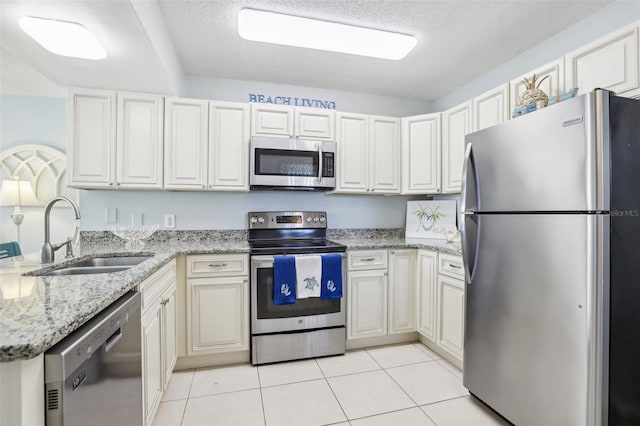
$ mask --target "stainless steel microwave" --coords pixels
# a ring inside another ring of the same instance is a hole
[[[335,171],[336,143],[329,141],[316,141],[285,138],[253,137],[251,141],[250,158],[250,186],[252,190],[274,189],[279,190],[318,190],[322,191],[333,190],[336,185]]]

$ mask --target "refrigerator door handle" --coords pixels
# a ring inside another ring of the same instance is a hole
[[[477,207],[477,177],[475,174],[475,168],[473,163],[472,144],[469,142],[466,147],[465,152],[462,178],[461,197],[461,204],[459,222],[461,236],[462,256],[465,274],[465,280],[467,284],[471,284],[471,278],[473,274],[471,260],[475,265],[475,260],[478,228],[476,228],[473,242],[470,234],[470,230],[467,225],[467,220],[473,221],[475,214],[475,207]],[[470,203],[469,197],[476,198]]]

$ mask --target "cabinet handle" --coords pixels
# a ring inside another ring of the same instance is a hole
[[[449,263],[449,266],[453,268],[460,269],[462,268],[462,266]]]
[[[113,186],[115,184],[113,182],[109,182],[109,186]]]
[[[384,272],[384,276],[388,276],[388,272]]]
[[[389,253],[394,254],[395,254],[395,251],[393,250]]]
[[[361,262],[370,262],[375,260],[375,258],[365,258],[361,259]]]
[[[228,265],[225,263],[221,264],[209,264],[208,266],[212,268],[216,268],[225,267]]]
[[[203,183],[202,188],[206,188],[206,184],[205,186]]]

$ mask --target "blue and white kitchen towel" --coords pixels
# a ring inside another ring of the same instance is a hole
[[[326,299],[338,299],[343,296],[342,285],[342,255],[337,253],[327,254],[322,255],[322,267],[321,290],[321,298]]]
[[[322,262],[320,256],[300,256],[295,258],[295,266],[297,281],[297,299],[302,299],[310,297],[320,297],[321,293],[320,288],[322,269]]]
[[[295,257],[291,256],[275,256],[273,269],[274,289],[273,301],[275,305],[291,304],[296,302],[296,272]]]

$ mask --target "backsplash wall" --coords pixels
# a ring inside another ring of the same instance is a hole
[[[395,196],[367,196],[328,194],[317,192],[264,191],[245,193],[195,192],[110,191],[85,190],[80,193],[80,201],[83,218],[81,230],[106,230],[113,224],[104,222],[106,208],[117,208],[118,224],[132,224],[132,213],[143,213],[143,224],[159,224],[163,227],[165,214],[175,214],[176,229],[247,229],[247,212],[252,211],[292,210],[327,211],[329,228],[404,228],[407,200],[417,197]]]

